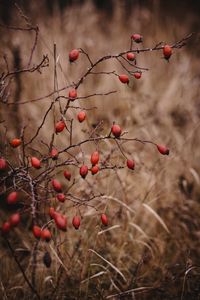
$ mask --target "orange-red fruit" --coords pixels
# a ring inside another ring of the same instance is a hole
[[[137,43],[141,43],[143,41],[143,37],[139,34],[133,34],[132,36],[131,34],[131,39],[135,41]]]
[[[67,224],[67,220],[66,217],[58,213],[55,213],[54,216],[54,220],[56,225],[58,229],[65,231],[66,231]]]
[[[69,182],[71,178],[71,173],[69,171],[65,170],[64,172],[64,176]]]
[[[7,197],[7,202],[9,205],[14,204],[17,202],[18,197],[18,193],[15,191],[13,192],[11,192]]]
[[[125,84],[128,84],[129,83],[129,79],[127,75],[125,74],[121,74],[123,75],[119,75],[119,77],[118,77],[121,82]]]
[[[93,175],[94,175],[98,173],[99,169],[98,165],[94,165],[91,169],[92,176]]]
[[[50,207],[49,210],[49,214],[52,219],[54,218],[55,210],[53,207]]]
[[[113,135],[117,138],[120,137],[122,131],[119,125],[115,124],[113,125],[112,126],[111,131]]]
[[[51,182],[53,187],[56,192],[61,192],[62,191],[62,187],[60,182],[56,179],[52,179],[52,181]]]
[[[131,52],[127,53],[127,59],[130,61],[134,61],[135,59],[135,54]]]
[[[64,121],[58,121],[55,126],[55,132],[58,133],[62,132],[64,130],[65,126],[65,125]]]
[[[84,121],[86,118],[86,113],[83,111],[82,111],[78,113],[77,118],[80,123]]]
[[[41,236],[42,231],[40,227],[36,225],[34,225],[32,230],[33,234],[35,237],[35,238],[39,239]]]
[[[156,145],[159,152],[163,155],[169,155],[169,150],[166,146],[162,145]]]
[[[13,139],[11,142],[10,140],[10,145],[14,148],[19,147],[17,146],[21,145],[21,140],[17,138]]]
[[[91,160],[90,158],[92,165],[96,165],[99,161],[99,152],[98,151],[94,151],[91,155]]]
[[[78,216],[74,216],[72,222],[72,224],[76,230],[78,230],[80,225],[80,217]]]
[[[2,229],[2,233],[5,234],[9,232],[11,228],[11,226],[10,222],[6,221],[8,222],[4,222],[1,229]]]
[[[57,199],[61,202],[65,202],[65,195],[63,193],[59,193],[58,195],[57,193]]]
[[[11,226],[16,226],[20,223],[21,217],[19,213],[15,213],[11,215],[9,219]]]
[[[137,79],[140,79],[142,75],[142,73],[140,72],[136,72],[132,75]]]
[[[47,229],[43,229],[41,232],[41,238],[46,241],[48,241],[46,242],[50,241],[52,236],[50,231]]]
[[[128,159],[127,162],[127,167],[130,169],[134,170],[135,164],[134,160]]]
[[[88,167],[86,165],[82,165],[80,169],[80,176],[81,174],[82,178],[85,178],[87,176],[88,172]]]
[[[31,157],[31,165],[35,168],[37,169],[41,168],[41,162],[38,158],[34,157]]]
[[[7,166],[6,160],[4,158],[0,158],[0,171],[3,170],[5,170]]]
[[[79,55],[79,50],[75,49],[73,49],[69,54],[69,61],[72,62],[76,61],[78,59]]]
[[[172,49],[169,45],[165,45],[163,48],[163,52],[164,58],[168,60],[171,56],[172,54]]]
[[[108,219],[106,215],[107,214],[102,214],[101,217],[102,224],[106,226],[108,225]]]
[[[58,159],[58,154],[59,156],[58,150],[56,148],[52,148],[51,153],[50,154],[52,159],[54,160]]]
[[[71,101],[75,100],[77,97],[77,93],[76,89],[72,89],[70,90],[68,95]]]

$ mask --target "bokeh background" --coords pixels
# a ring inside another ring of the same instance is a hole
[[[90,76],[80,88],[79,94],[103,93],[117,89],[117,94],[101,96],[79,101],[79,105],[98,108],[87,113],[87,122],[81,126],[77,124],[74,133],[74,142],[83,139],[88,129],[98,122],[103,121],[102,134],[107,132],[114,121],[120,124],[130,137],[135,137],[168,145],[170,149],[169,157],[160,156],[153,146],[134,143],[125,144],[126,154],[136,160],[136,167],[134,173],[126,169],[121,170],[100,172],[97,177],[88,179],[89,183],[81,181],[72,192],[87,195],[93,191],[107,195],[93,203],[99,211],[106,209],[109,216],[111,229],[106,231],[100,226],[96,212],[91,207],[82,211],[82,222],[80,231],[76,232],[70,227],[60,250],[63,260],[58,259],[55,244],[45,245],[41,244],[38,250],[36,285],[42,299],[200,299],[199,273],[200,221],[200,150],[200,66],[199,53],[200,5],[199,1],[72,1],[39,1],[16,1],[33,25],[38,24],[39,34],[33,57],[34,64],[40,63],[43,55],[47,54],[50,60],[49,68],[43,68],[42,73],[28,73],[15,76],[9,86],[9,93],[6,103],[1,101],[0,119],[1,123],[1,152],[9,157],[13,162],[18,160],[19,152],[15,154],[5,146],[10,139],[19,135],[23,126],[27,126],[27,138],[38,126],[49,105],[51,97],[33,103],[19,104],[49,94],[53,89],[54,82],[53,45],[56,43],[58,87],[61,88],[78,80],[89,65],[85,57],[74,64],[68,63],[68,52],[74,48],[83,48],[94,60],[107,54],[115,54],[129,48],[131,34],[138,32],[144,36],[143,47],[151,47],[161,41],[171,43],[181,39],[190,33],[196,32],[186,46],[174,52],[168,64],[164,59],[161,52],[137,54],[137,65],[149,68],[138,81],[132,79],[129,86],[121,85],[116,76],[108,75]],[[1,39],[0,56],[0,69],[5,72],[5,54],[10,69],[23,68],[27,63],[34,40],[34,33],[21,31],[9,30],[6,26],[21,26],[25,23],[12,1],[0,1],[0,34]],[[0,252],[1,299],[34,299],[3,240]],[[32,267],[33,239],[30,228],[30,223],[27,219],[23,226],[17,228],[11,237],[16,252],[29,277]],[[51,114],[42,129],[39,137],[30,153],[37,150],[45,151],[45,146],[39,141],[48,142],[54,129]],[[109,142],[102,145],[101,152],[106,157],[113,148],[113,161],[121,165],[123,160],[114,145]],[[104,63],[99,70],[123,72],[120,65],[113,61]],[[52,266],[48,270],[44,265],[42,259],[45,250],[52,255]],[[68,141],[66,136],[62,137],[58,136],[55,143],[62,149]],[[87,144],[83,149],[88,162],[92,146]],[[3,205],[0,214],[2,220],[11,212]],[[63,209],[70,219],[74,212],[67,205]],[[71,109],[67,117],[76,119],[77,110]],[[54,114],[59,120],[59,109]],[[68,92],[64,90],[60,94],[66,96]],[[73,176],[77,177],[77,170],[73,171]],[[88,249],[96,251],[100,257]]]

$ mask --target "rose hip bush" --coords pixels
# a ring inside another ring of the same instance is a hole
[[[74,143],[74,134],[77,126],[81,126],[88,121],[88,111],[92,111],[93,107],[79,106],[79,100],[96,97],[95,91],[88,91],[88,96],[82,95],[79,91],[85,80],[91,75],[95,76],[99,74],[105,76],[109,75],[109,80],[116,80],[119,84],[129,85],[130,81],[135,80],[137,85],[147,73],[148,69],[137,64],[137,54],[145,55],[146,52],[159,52],[162,59],[158,63],[169,63],[171,58],[178,50],[184,46],[191,35],[171,44],[159,43],[149,48],[143,48],[144,37],[136,33],[127,38],[127,44],[131,43],[129,48],[117,54],[111,54],[100,57],[93,61],[88,53],[83,48],[78,48],[74,39],[75,48],[66,54],[66,64],[78,65],[80,60],[87,60],[89,68],[80,72],[82,76],[77,82],[73,82],[63,90],[66,95],[60,95],[56,85],[56,45],[54,45],[54,61],[50,62],[48,56],[44,56],[40,63],[36,65],[32,63],[32,56],[37,43],[37,37],[39,33],[39,28],[27,24],[27,30],[33,30],[36,36],[28,64],[25,68],[13,71],[7,70],[0,75],[2,101],[6,104],[8,92],[5,92],[10,80],[17,74],[29,72],[40,72],[48,67],[51,63],[55,65],[54,74],[55,84],[53,93],[54,97],[40,122],[39,128],[33,128],[31,137],[26,136],[26,127],[21,128],[21,135],[13,137],[6,146],[2,145],[0,161],[1,187],[0,192],[7,209],[11,208],[12,212],[9,217],[1,220],[1,233],[12,253],[14,253],[11,240],[17,227],[23,235],[23,219],[29,220],[34,245],[36,241],[38,248],[41,243],[57,243],[57,234],[67,235],[67,230],[81,230],[82,212],[89,207],[96,209],[97,221],[103,228],[112,225],[106,205],[104,210],[95,207],[94,200],[100,200],[104,195],[94,193],[86,197],[82,197],[70,192],[71,188],[82,184],[83,180],[90,182],[91,176],[96,176],[106,170],[111,172],[125,168],[134,175],[137,165],[133,156],[126,152],[126,143],[150,144],[155,150],[155,155],[169,155],[170,151],[164,141],[143,140],[135,137],[127,137],[127,131],[120,124],[116,124],[114,120],[110,120],[110,127],[103,129],[107,134],[101,135],[98,129],[102,126],[101,122],[89,127],[89,132],[85,132],[85,138]],[[51,138],[45,145],[47,150],[39,152],[40,147],[34,148],[41,143],[41,130],[45,124],[48,116],[55,109],[57,113],[52,120],[54,130],[50,132]],[[116,61],[121,69],[121,73],[104,71],[96,71],[97,67],[107,60]],[[109,155],[105,155],[104,149],[108,140],[117,146],[118,154],[122,159],[122,164],[115,164],[111,161],[112,155],[112,147],[109,151]],[[19,260],[15,257],[17,263],[25,279],[34,293],[39,297],[34,282],[29,280],[24,272]],[[66,146],[62,148],[55,141],[58,134],[66,137]],[[46,252],[43,261],[46,266],[50,267],[51,261],[50,253]],[[77,113],[76,119],[69,119],[68,112],[75,109]],[[92,145],[90,153],[85,153],[81,147],[86,144]],[[102,92],[100,96],[109,98],[111,91],[107,93]],[[68,214],[71,209],[74,213],[72,219],[68,218]],[[13,161],[12,156],[18,156],[18,161]],[[11,154],[7,155],[7,147]],[[90,161],[84,158],[90,156]],[[30,105],[38,105],[34,104],[30,100]],[[106,144],[102,148],[102,143]],[[4,123],[0,126],[4,127]]]

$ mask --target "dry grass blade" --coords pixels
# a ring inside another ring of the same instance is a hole
[[[112,200],[118,203],[126,208],[126,209],[135,214],[135,211],[132,209],[127,205],[117,198],[110,196],[105,195],[101,198]]]
[[[82,284],[90,280],[91,279],[98,277],[106,273],[105,271],[101,271],[97,273],[82,281],[81,280],[81,284]]]
[[[133,227],[140,233],[145,237],[148,238],[147,234],[141,229],[141,227],[134,223],[130,222],[129,225],[131,225]]]
[[[146,292],[146,291],[154,289],[153,287],[141,287],[137,288],[125,291],[125,292],[120,293],[107,296],[106,299],[110,299],[110,298],[123,296],[127,294],[127,295],[133,293],[137,293]]]
[[[68,275],[68,270],[62,261],[59,257],[58,255],[52,246],[50,244],[50,248],[53,253],[54,254],[56,258],[63,267],[65,270]]]
[[[104,261],[110,266],[122,277],[125,282],[127,281],[125,277],[119,269],[110,262],[107,260],[94,250],[93,249],[89,249],[87,250],[95,254]]]
[[[162,226],[169,234],[170,232],[168,228],[160,216],[148,205],[144,203],[142,205],[151,213]]]
[[[104,230],[98,232],[98,235],[100,235],[104,233],[114,229],[122,227],[119,225],[115,225],[113,226],[112,226]]]

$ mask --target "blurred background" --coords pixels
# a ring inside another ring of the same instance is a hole
[[[45,54],[49,56],[49,67],[42,69],[42,72],[26,73],[14,76],[9,84],[6,96],[0,103],[1,139],[0,151],[16,164],[19,159],[19,152],[14,153],[6,145],[10,139],[20,135],[23,126],[27,126],[26,133],[28,139],[39,125],[52,99],[51,96],[35,102],[28,102],[52,93],[54,86],[54,63],[53,50],[56,43],[57,59],[57,77],[59,89],[77,81],[89,66],[84,55],[77,63],[69,64],[68,53],[74,48],[82,48],[95,60],[103,55],[119,53],[130,48],[130,36],[134,33],[140,33],[144,36],[143,47],[152,47],[160,42],[172,44],[194,31],[195,34],[185,47],[173,51],[169,63],[163,59],[161,51],[137,54],[137,64],[150,70],[144,71],[140,80],[131,79],[129,86],[121,84],[115,75],[103,75],[89,76],[79,90],[79,94],[103,93],[117,89],[117,93],[106,96],[98,96],[84,100],[79,100],[79,105],[85,107],[96,106],[98,109],[87,112],[87,122],[82,125],[77,124],[74,133],[74,141],[80,141],[92,126],[102,120],[103,124],[102,134],[106,134],[114,121],[122,126],[123,130],[128,132],[128,137],[135,137],[168,145],[170,152],[169,157],[160,156],[152,146],[134,143],[126,144],[126,153],[136,161],[135,171],[123,170],[100,172],[95,178],[89,177],[90,185],[82,181],[72,192],[77,192],[81,195],[91,193],[91,186],[96,193],[106,193],[106,198],[92,202],[100,211],[105,209],[109,215],[111,230],[105,231],[100,227],[96,213],[91,207],[82,211],[82,224],[79,232],[74,232],[71,227],[67,233],[66,241],[61,248],[62,265],[55,253],[55,245],[40,245],[38,252],[36,285],[42,299],[200,299],[199,271],[200,265],[199,253],[200,241],[200,150],[200,62],[199,57],[200,1],[135,1],[129,0],[63,1],[16,1],[32,24],[39,26],[39,33],[31,64],[37,65]],[[0,72],[6,72],[5,56],[10,70],[21,69],[27,66],[34,40],[34,32],[9,29],[7,26],[23,27],[26,21],[12,2],[0,0],[0,34],[1,38],[0,57]],[[32,299],[29,290],[6,247],[3,243],[0,252],[0,273],[2,299]],[[13,244],[27,274],[31,274],[32,264],[33,239],[30,230],[29,221],[23,228],[17,228],[12,238]],[[39,142],[49,143],[53,130],[53,116],[49,115],[39,137],[34,143],[30,153],[45,153],[45,146]],[[121,165],[123,161],[114,145],[109,142],[101,146],[101,154],[106,157],[113,148],[113,161]],[[111,71],[124,72],[120,65],[111,60],[102,64],[98,71]],[[48,270],[41,261],[44,251],[51,253],[53,264]],[[60,150],[68,143],[68,137],[57,136],[55,142]],[[89,160],[93,145],[85,145],[84,150],[86,162]],[[67,117],[76,118],[77,111],[72,109],[68,113]],[[73,213],[67,205],[63,209],[71,219]],[[2,209],[0,213],[1,219],[10,213],[8,209]],[[67,96],[69,91],[64,89],[59,95]],[[59,111],[57,107],[54,118],[59,119]],[[73,176],[77,176],[77,171],[72,170]],[[95,250],[101,257],[90,251]],[[57,282],[59,288],[54,292]],[[67,266],[68,273],[63,266]]]

